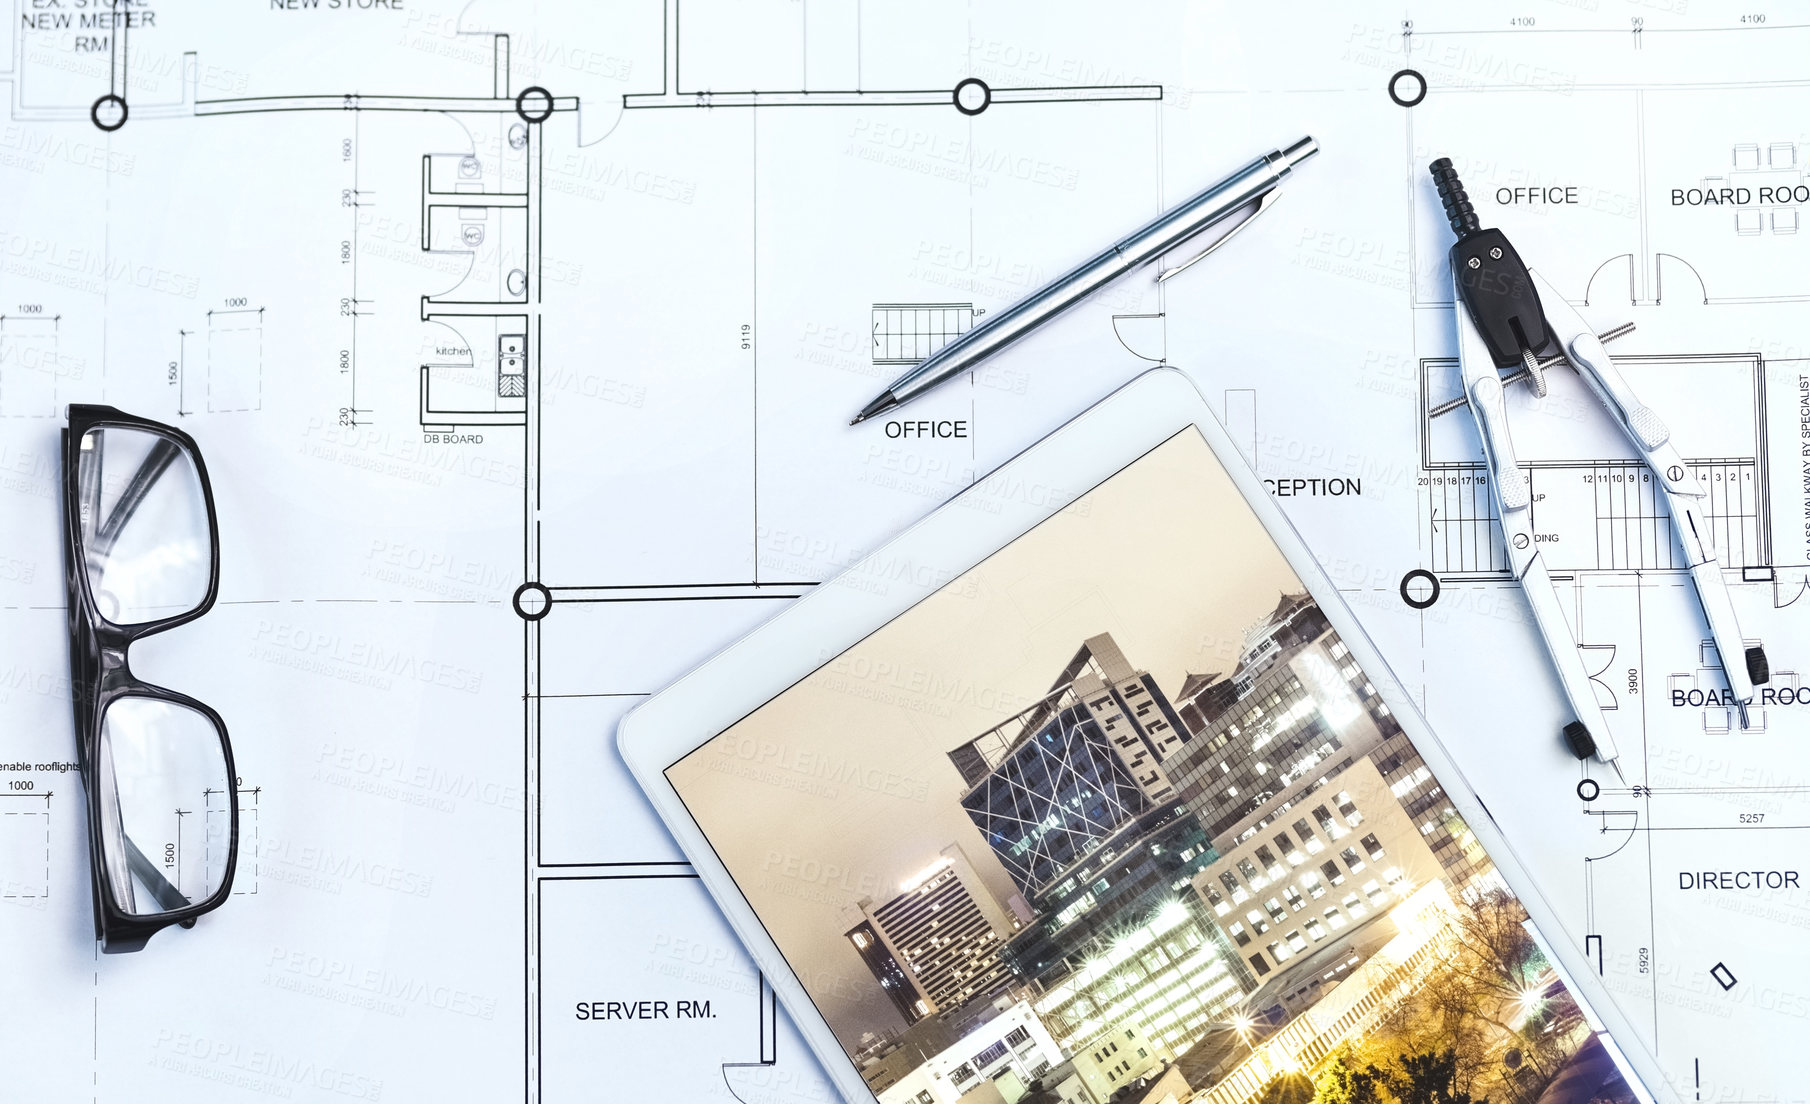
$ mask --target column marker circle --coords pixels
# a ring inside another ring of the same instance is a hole
[[[979,115],[992,103],[992,95],[990,87],[982,80],[970,77],[959,82],[954,88],[952,94],[952,103],[960,113],[970,116]],[[979,99],[977,104],[973,104],[973,96],[978,91]]]
[[[90,119],[99,130],[110,133],[124,126],[129,116],[129,108],[124,98],[112,93],[108,93],[96,99],[90,109]],[[103,121],[103,112],[110,120],[115,111],[118,119],[111,121]]]
[[[515,99],[515,110],[519,117],[531,124],[541,123],[552,116],[554,109],[553,95],[543,87],[535,85],[524,88]]]
[[[1414,569],[1404,575],[1399,587],[1400,598],[1410,607],[1419,610],[1431,607],[1438,599],[1442,589],[1439,579],[1432,573],[1424,569]],[[1425,583],[1432,589],[1423,599],[1410,592],[1410,586],[1418,582]]]
[[[553,600],[550,590],[538,581],[528,581],[520,585],[515,591],[512,597],[512,605],[517,615],[526,621],[533,622],[543,619],[550,612]]]
[[[1423,101],[1428,91],[1427,81],[1419,71],[1409,68],[1405,68],[1392,74],[1387,85],[1387,91],[1391,101],[1404,108],[1412,108]],[[1398,89],[1398,85],[1405,80],[1412,81],[1411,87],[1416,90],[1404,96]]]

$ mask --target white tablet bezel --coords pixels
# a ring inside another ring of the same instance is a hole
[[[873,1095],[664,773],[667,768],[1146,453],[1189,425],[1197,427],[1292,568],[1353,654],[1541,932],[1564,933],[1559,918],[1300,537],[1230,439],[1190,380],[1176,370],[1159,368],[1140,375],[931,514],[626,715],[618,727],[618,747],[629,768],[840,1092],[851,1102],[872,1101]],[[1637,1094],[1654,1091],[1668,1104],[1677,1102],[1659,1067],[1574,940],[1543,940],[1573,994],[1606,1029],[1642,1084],[1631,1084]]]

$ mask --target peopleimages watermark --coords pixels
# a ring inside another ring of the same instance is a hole
[[[291,1056],[264,1046],[247,1046],[238,1042],[166,1029],[159,1029],[154,1042],[152,1064],[158,1068],[282,1098],[293,1097],[295,1087],[326,1092],[356,1100],[380,1101],[383,1081],[308,1059]]]
[[[483,806],[519,811],[524,808],[523,790],[517,785],[499,782],[421,762],[326,741],[317,754],[316,780],[450,813],[455,809],[454,800],[467,800]]]
[[[774,741],[727,733],[715,742],[720,756],[718,769],[732,769],[739,764],[761,773],[757,780],[789,786],[794,779],[801,788],[832,798],[840,785],[921,803],[927,801],[929,780],[871,766],[853,758],[793,747]]]
[[[365,426],[336,425],[319,415],[310,419],[298,451],[315,458],[340,462],[349,466],[429,486],[443,486],[445,474],[459,476],[509,489],[519,489],[526,485],[522,464],[487,452],[457,447],[457,442],[426,441]]]
[[[197,297],[200,277],[115,255],[89,245],[71,245],[17,230],[0,229],[0,271],[70,290],[99,296],[110,286],[128,286],[191,300]]]
[[[253,656],[296,669],[389,690],[395,681],[420,683],[475,694],[482,689],[483,671],[418,656],[406,650],[371,640],[351,638],[332,632],[323,632],[287,622],[260,619],[253,637]]]
[[[433,983],[384,968],[277,946],[270,951],[266,965],[272,972],[272,984],[284,988],[283,978],[304,979],[406,1007],[415,1005],[484,1020],[493,1020],[496,1014],[497,998],[473,993],[454,986]]]
[[[338,851],[329,846],[299,843],[283,838],[272,837],[264,840],[260,849],[263,873],[282,881],[337,895],[345,883],[357,883],[424,899],[430,895],[433,883],[431,876],[390,863],[385,863]]]

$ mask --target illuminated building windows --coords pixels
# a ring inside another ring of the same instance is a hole
[[[1260,889],[1268,884],[1268,879],[1257,870],[1247,858],[1240,858],[1237,862],[1238,869],[1252,889]]]

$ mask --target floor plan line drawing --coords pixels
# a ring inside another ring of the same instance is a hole
[[[68,371],[57,356],[57,341],[60,318],[36,313],[9,316],[0,312],[0,417],[54,418],[59,415],[58,397],[59,379]],[[40,304],[28,304],[39,309]]]
[[[796,599],[819,584],[812,582],[768,581],[756,584],[666,584],[650,586],[609,586],[605,587],[555,586],[547,588],[557,603],[608,603],[718,601],[767,601]]]
[[[51,868],[52,859],[51,802],[55,791],[40,793],[10,791],[0,795],[10,799],[0,806],[0,832],[5,832],[5,868],[0,870],[0,899],[39,901],[50,896],[52,883]]]
[[[1664,569],[1678,567],[1670,516],[1660,509],[1650,471],[1632,456],[1601,460],[1541,453],[1541,445],[1560,446],[1550,435],[1524,436],[1522,458],[1537,493],[1534,524],[1562,546],[1548,553],[1553,566],[1578,570]],[[1731,397],[1745,392],[1751,408],[1728,411],[1727,427],[1737,417],[1750,421],[1751,432],[1732,436],[1741,455],[1687,457],[1690,468],[1711,494],[1706,514],[1716,523],[1713,538],[1723,563],[1730,569],[1742,569],[1744,582],[1771,576],[1771,533],[1765,386],[1768,368],[1759,357],[1750,355],[1650,356],[1620,357],[1618,366],[1646,386],[1669,386],[1675,381],[1651,376],[1649,367],[1690,374],[1728,370],[1732,384],[1723,387]],[[1434,442],[1432,416],[1425,416],[1419,431],[1427,478],[1426,513],[1435,571],[1452,578],[1467,573],[1500,574],[1508,569],[1482,459],[1455,456],[1448,441]],[[1432,358],[1420,362],[1421,385],[1429,408],[1456,385],[1456,360]],[[1588,417],[1590,396],[1582,395],[1577,404]]]
[[[857,45],[853,64],[854,88],[835,90],[747,90],[743,91],[683,90],[680,67],[681,41],[680,0],[663,0],[662,89],[656,93],[625,93],[622,98],[623,109],[680,108],[729,108],[890,105],[951,105],[966,115],[977,115],[994,103],[1050,103],[1111,100],[1161,100],[1162,88],[1156,85],[1021,87],[993,87],[978,78],[965,78],[950,89],[867,89],[859,86],[860,7],[855,7],[852,20],[836,28]],[[803,53],[808,71],[809,52]]]
[[[205,402],[209,412],[243,412],[261,409],[263,396],[263,308],[207,312]]]
[[[1709,1006],[1710,998],[1681,997],[1673,985],[1750,1001],[1754,966],[1693,953],[1697,920],[1673,895],[1698,875],[1675,872],[1681,847],[1701,851],[1720,835],[1740,839],[1742,852],[1774,855],[1809,828],[1802,785],[1754,788],[1745,774],[1702,785],[1713,756],[1744,757],[1733,741],[1764,741],[1792,721],[1796,672],[1779,670],[1745,733],[1722,698],[1718,653],[1672,598],[1684,590],[1668,516],[1658,508],[1645,467],[1585,424],[1603,416],[1593,396],[1579,389],[1540,400],[1510,392],[1510,421],[1535,501],[1535,528],[1564,586],[1575,635],[1599,658],[1586,664],[1631,765],[1627,788],[1583,765],[1575,796],[1599,843],[1582,853],[1579,939],[1613,989],[1647,1004],[1644,1026],[1674,1081],[1698,1099],[1714,1084],[1717,1099],[1755,1099],[1732,1086],[1742,1076],[1704,1052],[1705,1038],[1682,1026],[1680,1005]],[[1546,227],[1515,208],[1527,202],[1575,202],[1585,183],[1600,189],[1591,201],[1615,215],[1577,229],[1609,259],[1570,269],[1561,281],[1597,322],[1634,321],[1638,330],[1610,351],[1639,392],[1663,412],[1709,494],[1725,575],[1755,610],[1784,612],[1801,592],[1807,554],[1778,544],[1792,526],[1772,511],[1801,509],[1794,496],[1770,487],[1776,464],[1797,484],[1792,445],[1779,448],[1771,403],[1796,400],[1791,345],[1776,364],[1750,328],[1731,331],[1753,351],[1694,340],[1672,326],[1683,308],[1710,312],[1787,307],[1801,296],[1727,287],[1729,256],[1706,234],[1708,218],[1683,221],[1700,195],[1738,200],[1726,226],[1729,240],[1790,237],[1798,218],[1794,177],[1774,187],[1787,201],[1775,210],[1758,210],[1736,180],[1743,172],[1797,174],[1798,149],[1737,142],[1723,147],[1735,171],[1679,177],[1678,136],[1656,143],[1653,129],[1678,98],[1660,84],[1598,83],[1579,76],[1564,94],[1605,106],[1622,99],[1632,110],[1612,121],[1632,136],[1631,160],[1611,169],[1589,156],[1594,173],[1489,161],[1479,162],[1477,200],[1498,210],[1508,229],[1534,268],[1563,251],[1541,237]],[[1455,438],[1426,413],[1456,391],[1453,363],[1442,349],[1418,359],[1419,570],[1447,584],[1514,589],[1501,579],[1507,563],[1477,444],[1468,430]],[[1434,349],[1446,341],[1437,329],[1453,308],[1436,202],[1429,215],[1411,220],[1408,288]],[[1410,207],[1426,211],[1425,161],[1444,152],[1435,136],[1451,130],[1425,124],[1426,106],[1406,106],[1403,134]],[[1528,85],[1462,81],[1452,91],[1469,102],[1529,105],[1541,95]],[[1784,918],[1795,906],[1733,903],[1722,908]],[[1757,615],[1744,626],[1772,642],[1788,626]],[[1725,85],[1730,96],[1776,86],[1756,82]],[[1693,739],[1717,742],[1700,754],[1680,750]],[[1604,180],[1618,171],[1627,190],[1602,189]],[[1708,423],[1717,431],[1690,442],[1685,435]],[[1414,41],[1404,40],[1405,67],[1413,65]]]
[[[910,365],[918,362],[973,326],[976,314],[973,303],[876,303],[873,307],[873,347],[872,360],[875,365]]]
[[[803,594],[813,583],[763,581],[758,558],[748,584],[670,584],[665,587],[544,585],[535,550],[538,542],[539,372],[529,371],[526,408],[527,441],[528,533],[525,579],[539,587],[532,609],[516,608],[526,622],[525,704],[530,808],[539,808],[542,683],[542,619],[568,603],[674,603],[784,600]],[[687,93],[679,90],[679,0],[667,0],[664,9],[663,91],[658,94],[623,94],[623,108],[664,107],[742,107],[768,110],[798,107],[857,107],[872,103],[896,106],[951,105],[962,115],[974,117],[994,102],[1059,103],[1074,100],[1155,100],[1161,98],[1161,87],[1109,89],[993,89],[980,80],[963,80],[950,92],[901,92]],[[874,338],[871,359],[875,365],[898,363],[895,345],[939,344],[974,323],[974,305],[875,304],[872,310]],[[539,1093],[540,1017],[531,1018],[527,1047],[532,1093]],[[759,534],[759,406],[757,390],[753,410],[752,467],[755,491],[754,528]],[[761,336],[744,326],[744,348],[749,354],[750,376],[758,389]],[[724,1064],[725,1083],[732,1065],[772,1066],[778,1058],[765,1033],[758,1062]],[[540,823],[532,818],[527,826],[531,869],[538,870]],[[538,918],[541,877],[530,875],[529,915]],[[751,259],[758,258],[758,231],[750,232]],[[759,314],[757,285],[750,295],[754,314]],[[532,964],[537,951],[530,942],[530,978],[537,976]],[[771,991],[762,982],[765,1001],[771,1006]],[[758,123],[750,119],[751,132],[757,134]],[[538,919],[531,919],[531,931],[538,931]]]
[[[1740,205],[1733,215],[1732,237],[1752,237],[1764,229],[1773,235],[1795,235],[1810,197],[1810,186],[1804,186],[1806,147],[1794,141],[1773,143],[1767,150],[1768,165],[1761,167],[1759,146],[1754,143],[1736,143],[1731,160],[1735,167],[1720,174],[1706,173],[1692,182],[1699,187],[1677,190],[1679,197],[1710,192],[1712,203],[1723,182],[1788,175],[1791,183],[1735,187],[1729,203]],[[1669,270],[1684,279],[1684,287],[1675,293],[1706,305],[1810,302],[1810,292],[1759,295],[1727,294],[1711,286],[1688,256],[1654,247],[1651,242],[1654,231],[1647,206],[1641,204],[1637,213],[1636,249],[1605,259],[1598,272],[1607,270],[1618,260],[1626,262],[1624,299],[1632,306],[1656,306],[1666,299],[1666,275]],[[1653,89],[1636,84],[1596,84],[1580,80],[1566,84],[1565,94],[1612,100],[1621,95],[1631,96],[1635,118],[1629,121],[1640,149],[1644,151],[1647,106]],[[1415,309],[1443,309],[1451,303],[1449,288],[1428,289],[1415,273]],[[1525,92],[1528,88],[1512,84],[1466,83],[1443,91],[1467,96]],[[1787,90],[1802,87],[1801,82],[1783,81],[1728,82],[1730,88]],[[1635,188],[1646,188],[1649,169],[1643,153],[1635,179]],[[1409,154],[1410,175],[1425,170]],[[1596,294],[1582,296],[1587,304],[1600,301]],[[1408,149],[1415,148],[1410,120]]]
[[[217,13],[183,0],[97,12],[10,3],[0,173],[20,214],[0,239],[0,504],[0,606],[19,619],[0,658],[0,737],[37,791],[0,802],[0,838],[0,934],[46,951],[27,972],[48,1002],[17,1045],[48,1057],[19,1084],[41,1098],[187,1099],[223,1084],[301,1099],[341,1098],[319,1070],[390,1097],[468,1092],[551,1103],[594,1096],[605,1068],[629,1093],[716,1092],[774,1102],[825,1098],[797,1038],[611,755],[612,727],[626,710],[1152,362],[1192,373],[1264,479],[1362,477],[1362,493],[1282,501],[1439,730],[1477,735],[1466,776],[1505,789],[1529,779],[1529,736],[1482,704],[1508,685],[1538,724],[1546,698],[1463,421],[1424,413],[1451,394],[1450,294],[1425,162],[1451,154],[1510,233],[1592,319],[1639,326],[1610,349],[1666,416],[1713,497],[1731,590],[1779,669],[1747,733],[1718,700],[1722,674],[1689,610],[1666,520],[1564,372],[1546,409],[1513,408],[1566,602],[1632,771],[1625,789],[1586,771],[1483,795],[1511,835],[1533,808],[1557,811],[1533,853],[1603,977],[1640,991],[1673,1083],[1717,1102],[1778,1096],[1777,1072],[1724,1057],[1810,965],[1774,949],[1806,912],[1801,898],[1677,890],[1678,872],[1733,861],[1787,869],[1809,823],[1800,624],[1810,578],[1795,441],[1810,286],[1794,278],[1810,194],[1797,64],[1810,29],[1717,11],[1540,11],[1532,29],[1477,13],[1321,8],[1286,30],[1300,51],[1248,69],[1227,52],[1281,30],[1262,12],[1156,10],[1138,21],[1058,3],[1035,19],[992,6],[634,0],[612,5],[292,2]],[[67,402],[107,402],[190,428],[216,461],[226,543],[218,611],[147,658],[217,687],[247,773],[241,883],[214,923],[154,940],[136,975],[96,962],[86,941],[85,821],[66,776],[54,427]],[[906,364],[1226,167],[1306,128],[1327,150],[1266,227],[1158,290],[1131,279],[904,417],[968,426],[956,442],[845,428],[848,415]],[[712,1003],[717,1019],[651,1026],[577,1020],[574,1005],[671,984]],[[1254,325],[1280,296],[1332,312],[1287,358]],[[440,1048],[466,1059],[463,1082],[397,1060]],[[664,1083],[633,1078],[660,1047],[685,1049]],[[904,563],[842,582],[885,588]],[[272,1080],[269,1056],[312,1074]],[[239,1010],[272,1007],[281,1033]]]

